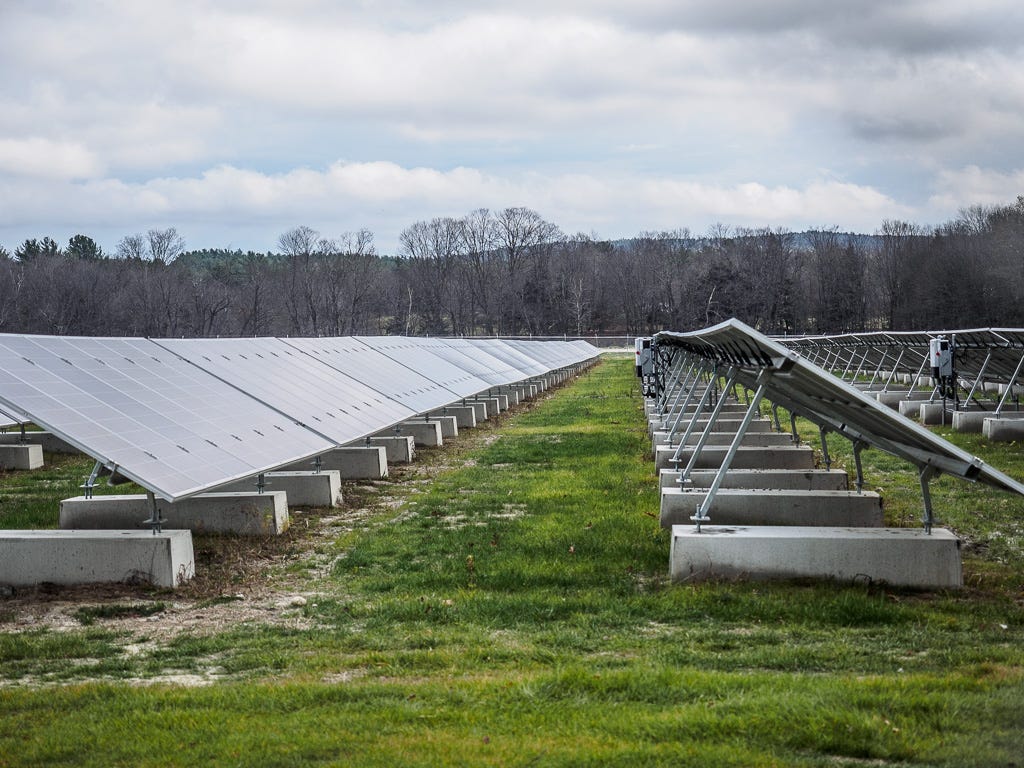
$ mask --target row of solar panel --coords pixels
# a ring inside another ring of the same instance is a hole
[[[823,367],[853,375],[865,371],[868,375],[877,370],[886,370],[909,375],[928,376],[929,344],[932,338],[944,337],[954,342],[956,353],[956,370],[961,378],[971,381],[978,379],[1005,384],[1024,380],[1024,329],[986,328],[977,329],[923,332],[873,332],[797,337],[780,337],[776,340],[797,351]]]
[[[449,340],[394,337],[199,339],[79,338],[0,334],[0,407],[16,421],[31,421],[170,502],[226,483],[307,459],[387,429],[403,421],[503,385],[515,383],[594,358],[599,350],[584,341],[544,342],[467,339]]]
[[[735,375],[737,383],[753,391],[763,387],[763,397],[803,417],[825,430],[898,456],[917,466],[922,472],[928,468],[970,480],[977,480],[1001,489],[1024,494],[1024,485],[928,430],[869,397],[858,389],[813,363],[806,357],[736,320],[730,320],[713,327],[688,333],[662,332],[654,337],[657,343],[682,352],[683,356],[675,361],[675,375],[684,375],[689,361],[705,361],[709,367],[717,365],[718,376]]]

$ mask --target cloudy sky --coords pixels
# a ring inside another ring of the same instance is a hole
[[[418,220],[462,215],[478,207],[528,206],[566,230],[613,238],[684,226],[699,235],[715,224],[875,231],[887,217],[929,225],[949,220],[964,206],[1012,202],[1024,189],[1024,6],[1019,0],[630,0],[421,0],[244,0],[153,2],[145,0],[0,0],[0,243],[12,251],[26,237],[90,235],[109,251],[123,235],[174,226],[191,246],[273,250],[282,231],[305,224],[330,237],[368,227],[382,252],[393,252],[402,229]]]

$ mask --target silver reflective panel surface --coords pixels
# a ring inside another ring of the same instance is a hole
[[[336,370],[360,381],[414,413],[424,413],[442,407],[460,399],[460,395],[425,376],[421,372],[386,355],[366,342],[350,337],[335,337],[331,338],[291,338],[283,340],[286,344]]]
[[[696,356],[719,363],[722,376],[729,369],[736,370],[739,383],[753,390],[763,384],[767,398],[830,431],[868,444],[908,460],[921,469],[929,467],[966,479],[980,481],[998,488],[1024,494],[1024,485],[942,438],[864,394],[859,390],[808,361],[803,356],[736,320],[731,320],[710,328],[690,333],[663,332],[656,335],[657,343],[676,346]]]
[[[490,385],[497,386],[515,383],[525,378],[524,374],[506,362],[469,343],[464,339],[443,339],[443,346],[432,346],[432,351],[455,365],[462,368]]]
[[[320,454],[333,444],[145,339],[64,338],[63,337],[0,336],[0,399],[103,463],[117,466],[120,473],[170,502],[248,476]]]
[[[408,368],[413,370],[446,389],[455,393],[458,398],[473,396],[488,389],[488,383],[440,357],[430,348],[444,345],[440,340],[408,337],[382,336],[378,337],[354,337],[358,340]]]
[[[414,415],[415,411],[387,397],[374,389],[277,338],[249,339],[159,339],[155,343],[251,396],[287,417],[339,445],[346,444],[385,429]]]
[[[483,351],[522,373],[522,379],[547,373],[549,369],[535,358],[528,355],[512,347],[504,340],[485,338],[468,338],[464,340],[467,344]]]

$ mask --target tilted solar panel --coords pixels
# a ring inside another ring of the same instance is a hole
[[[332,443],[148,340],[0,335],[0,403],[26,414],[33,422],[50,431],[164,499],[174,501],[241,478],[312,457],[332,448]]]
[[[365,342],[352,337],[290,338],[283,340],[289,346],[340,372],[358,380],[416,414],[425,413],[460,400],[462,396],[427,377],[423,373],[388,356]]]
[[[416,371],[428,379],[457,394],[458,398],[469,397],[488,390],[488,383],[440,357],[431,348],[443,348],[443,342],[436,339],[390,336],[366,337],[354,337],[370,347],[411,369]]]
[[[225,339],[165,339],[153,340],[157,344],[339,445],[350,443],[388,428],[415,415],[415,411],[383,395],[378,391],[276,338]]]
[[[507,341],[491,338],[466,338],[465,343],[482,350],[521,372],[525,378],[542,375],[549,371],[548,367],[540,362],[535,358],[509,345]]]
[[[767,398],[831,431],[876,447],[905,459],[922,469],[929,467],[970,480],[975,480],[1012,492],[1024,494],[1024,485],[884,405],[810,362],[804,357],[736,320],[730,320],[713,327],[689,333],[662,332],[656,335],[657,343],[672,345],[736,371],[739,383],[751,389],[764,385]]]
[[[483,349],[474,346],[464,339],[453,339],[443,339],[443,346],[431,346],[431,351],[493,386],[508,385],[522,380],[527,377],[520,371],[504,361],[492,355]]]

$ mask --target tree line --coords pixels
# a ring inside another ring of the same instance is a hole
[[[1010,205],[967,208],[952,221],[930,228],[903,221],[887,221],[872,235],[847,234],[832,228],[797,233],[779,228],[731,228],[720,225],[700,237],[683,230],[644,233],[612,242],[581,234],[569,235],[531,209],[516,207],[416,222],[401,232],[397,254],[379,255],[368,229],[328,238],[302,225],[282,234],[273,253],[215,249],[190,250],[174,228],[124,236],[110,255],[86,235],[76,235],[63,247],[48,237],[23,241],[12,253],[0,246],[0,332],[78,335],[184,336],[457,335],[641,335],[663,329],[696,329],[734,316],[767,333],[805,333],[1024,325],[1024,195]]]

